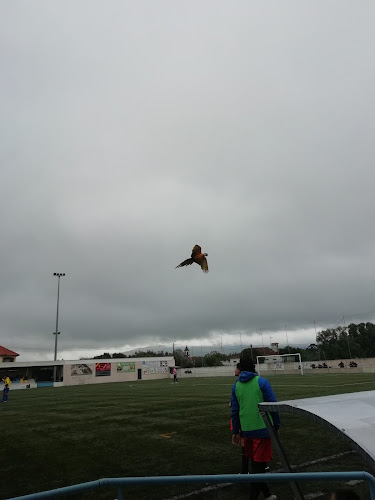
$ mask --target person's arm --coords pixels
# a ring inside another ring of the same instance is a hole
[[[240,433],[240,428],[239,409],[239,405],[238,400],[235,393],[236,384],[235,384],[232,389],[231,403],[232,419],[233,435],[239,435]]]
[[[276,396],[275,395],[269,382],[265,379],[261,377],[259,377],[259,385],[261,389],[263,394],[264,402],[277,402]],[[280,426],[280,416],[278,412],[270,412],[273,422],[275,429],[278,430]]]

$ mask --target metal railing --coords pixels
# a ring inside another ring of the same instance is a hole
[[[175,476],[145,477],[111,478],[105,478],[97,480],[42,492],[15,497],[7,500],[39,500],[64,495],[74,494],[102,487],[115,487],[118,491],[118,500],[123,500],[123,489],[130,486],[143,485],[149,486],[167,484],[176,484],[209,483],[213,484],[226,483],[244,483],[261,482],[274,483],[328,481],[334,481],[341,482],[349,480],[367,481],[369,488],[371,500],[375,500],[375,477],[368,473],[363,471],[354,471],[352,472],[321,472],[299,473],[279,473],[259,474],[241,474],[207,475]]]

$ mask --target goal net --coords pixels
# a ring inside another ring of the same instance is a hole
[[[303,376],[303,365],[301,361],[300,353],[291,353],[293,354],[288,354],[265,356],[257,356],[257,370],[258,374],[265,373],[282,374],[286,372],[290,373],[294,373],[298,372]]]

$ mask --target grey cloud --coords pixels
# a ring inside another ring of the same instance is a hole
[[[56,270],[68,273],[61,283],[61,346],[68,348],[104,348],[192,338],[210,338],[218,332],[257,331],[262,327],[278,333],[286,322],[291,331],[312,327],[314,319],[323,323],[341,315],[372,311],[375,239],[371,224],[374,211],[374,119],[373,4],[352,5],[339,3],[305,5],[295,2],[250,5],[246,2],[206,2],[110,3],[80,1],[68,6],[63,2],[38,2],[38,7],[6,5],[0,24],[0,56],[3,70],[0,150],[2,165],[0,207],[3,215],[2,228],[1,332],[0,343],[35,348],[52,345],[56,302]],[[198,267],[174,270],[198,242],[208,254],[210,273],[205,277]]]

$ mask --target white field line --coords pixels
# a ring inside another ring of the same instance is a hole
[[[353,383],[338,384],[332,385],[317,385],[301,384],[295,385],[297,384],[282,385],[276,384],[272,384],[273,387],[316,387],[323,388],[327,387],[331,388],[336,387],[340,387],[351,386],[369,384],[374,384],[375,380],[371,381],[368,381]]]
[[[163,500],[180,500],[185,499],[196,496],[196,495],[205,493],[223,488],[232,485],[232,483],[223,483],[204,487],[198,490],[195,490],[189,493],[179,495],[167,498]],[[295,468],[302,469],[313,465],[330,461],[340,458],[346,455],[355,453],[354,450],[344,452],[303,463],[297,466],[293,465],[290,467]],[[304,496],[305,500],[311,500],[327,494],[322,492],[317,492]],[[282,473],[284,469],[278,469],[271,472],[278,473]],[[349,482],[346,484],[354,484],[353,482]]]
[[[339,384],[329,385],[325,385],[323,386],[319,384],[278,384],[272,383],[272,387],[306,387],[326,388],[324,387],[330,388],[361,385],[368,384],[374,384],[375,380],[371,381],[367,381],[352,383]],[[193,387],[208,386],[212,386],[212,384],[202,384],[184,385],[182,383],[180,387],[190,388]],[[233,387],[234,384],[223,383],[221,384],[214,384],[214,386],[228,386]]]

